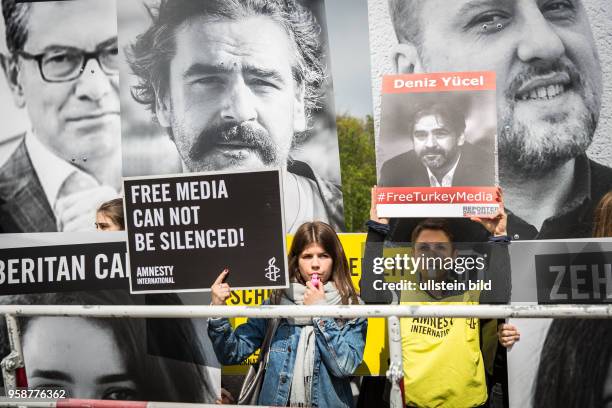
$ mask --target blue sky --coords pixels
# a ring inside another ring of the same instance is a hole
[[[354,116],[363,117],[372,113],[372,104],[370,76],[370,63],[368,33],[368,27],[367,4],[366,0],[325,0],[330,51],[331,64],[337,114],[349,113]]]

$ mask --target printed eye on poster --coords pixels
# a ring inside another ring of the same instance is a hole
[[[498,210],[498,198],[494,186],[496,182],[496,145],[497,121],[495,99],[495,72],[457,72],[422,74],[388,75],[383,77],[380,135],[376,149],[378,173],[378,185],[385,188],[377,190],[377,202],[379,214],[384,217],[452,217],[493,216]]]
[[[130,268],[130,289],[132,293],[207,291],[223,269],[228,268],[230,272],[227,281],[233,289],[276,288],[286,287],[288,282],[281,172],[276,170],[240,172],[213,172],[168,176],[133,177],[124,179],[126,225],[128,236],[128,252]]]

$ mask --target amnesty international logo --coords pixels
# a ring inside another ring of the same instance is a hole
[[[466,323],[472,330],[476,329],[477,325],[477,319],[475,318],[468,318],[470,319],[466,319]]]
[[[266,270],[265,277],[272,282],[276,282],[280,276],[280,268],[276,267],[275,262],[276,264],[276,259],[277,258],[273,257],[268,260],[268,267],[264,269]]]
[[[447,336],[453,325],[453,318],[441,318],[434,317],[430,318],[412,318],[412,324],[410,330],[411,333],[416,333],[438,338],[443,338]]]

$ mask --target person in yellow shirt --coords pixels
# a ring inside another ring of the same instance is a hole
[[[428,408],[439,407],[462,408],[486,406],[488,397],[485,366],[489,367],[490,374],[497,341],[494,334],[490,336],[483,335],[489,325],[495,334],[495,321],[482,321],[476,318],[440,318],[409,318],[401,319],[405,401],[408,407]],[[467,232],[468,240],[477,242],[483,240],[477,237],[478,229],[469,230],[469,224],[482,226],[490,236],[491,247],[488,270],[494,286],[493,291],[467,290],[458,283],[456,271],[442,268],[426,268],[423,263],[405,276],[414,283],[413,290],[401,290],[399,295],[389,290],[380,290],[380,284],[375,284],[376,274],[369,272],[365,263],[360,284],[362,297],[368,303],[390,303],[393,298],[403,304],[460,303],[464,304],[487,303],[504,303],[509,293],[510,272],[507,251],[506,218],[500,189],[498,196],[502,210],[492,219],[473,218],[471,223],[462,220],[454,223],[456,232]],[[457,248],[453,241],[453,229],[446,219],[427,219],[419,222],[411,231],[412,257],[434,260],[457,259]],[[373,201],[368,237],[369,248],[364,255],[365,262],[372,262],[373,254],[367,251],[373,251],[380,255],[382,247],[370,244],[377,242],[382,243],[390,233],[389,220],[379,218]],[[516,327],[501,322],[497,328],[497,339],[507,348],[521,337]],[[485,359],[484,353],[491,357]]]

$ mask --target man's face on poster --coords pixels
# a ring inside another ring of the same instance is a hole
[[[246,169],[286,165],[294,133],[305,130],[304,89],[294,78],[292,68],[295,58],[294,44],[282,26],[267,17],[260,16],[244,18],[239,20],[213,19],[201,15],[183,23],[177,30],[175,38],[176,52],[170,63],[168,89],[157,97],[157,114],[160,124],[171,129],[174,141],[185,166],[191,171]]]
[[[32,3],[27,19],[27,38],[21,54],[15,56],[8,70],[14,98],[18,105],[26,108],[35,133],[41,142],[60,157],[67,161],[107,156],[117,151],[120,141],[120,126],[118,85],[116,13],[114,3],[103,0],[86,0],[82,1],[56,1]],[[89,58],[80,75],[73,75],[73,79],[64,80],[72,72],[78,73],[81,67],[78,62],[84,52],[99,53],[97,58]],[[40,62],[31,56],[40,56]],[[102,69],[100,62],[104,65],[106,72]]]
[[[434,171],[448,172],[452,167],[456,161],[460,153],[460,149],[464,142],[464,138],[463,134],[459,135],[440,115],[432,114],[426,114],[416,116],[413,131],[413,139],[415,152],[420,159],[424,166]]]
[[[600,110],[602,82],[600,65],[587,16],[580,0],[458,0],[450,2],[445,0],[421,1],[422,7],[419,15],[420,41],[413,53],[403,52],[400,44],[397,62],[399,71],[435,72],[489,70],[495,71],[497,76],[497,100],[499,119],[499,137],[500,165],[528,176],[543,174],[584,152],[591,142]]]

